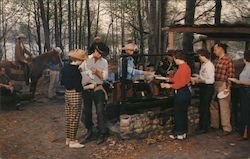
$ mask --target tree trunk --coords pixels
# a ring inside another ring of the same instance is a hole
[[[68,0],[68,36],[69,50],[72,50],[72,46],[71,31],[71,0]]]
[[[78,47],[80,48],[84,48],[82,47],[83,45],[83,26],[84,28],[82,19],[83,17],[83,0],[81,0],[80,3],[80,8],[79,12],[80,16],[79,14],[80,17],[79,22],[79,36],[78,41],[79,39],[78,43]]]
[[[78,44],[78,34],[79,36],[78,27],[78,16],[77,3],[79,1],[76,0],[75,3],[75,48],[77,48]]]
[[[193,25],[194,23],[195,8],[196,0],[186,0],[186,5],[185,20],[185,24],[188,25]],[[183,36],[183,51],[184,49],[185,53],[188,53],[193,52],[193,33],[184,33]]]
[[[50,34],[49,25],[48,21],[49,22],[46,16],[45,12],[44,3],[43,5],[43,0],[38,0],[39,4],[41,17],[43,25],[45,40],[45,51],[51,50],[50,49]]]
[[[143,32],[144,34],[144,29],[142,20],[141,11],[142,7],[141,9],[141,0],[137,0],[137,6],[138,16],[139,28],[140,32],[139,30],[140,37],[139,42],[140,40],[140,53],[143,54],[144,52],[144,37]]]
[[[55,41],[56,47],[60,47],[60,36],[59,33],[60,35],[59,30],[58,18],[58,14],[57,3],[58,3],[57,0],[54,0],[54,14],[55,28]]]
[[[161,8],[162,6],[161,13],[161,17],[160,22],[161,20],[161,25],[160,32],[161,30],[161,28],[166,27],[166,22],[167,18],[166,20],[167,12],[167,0],[162,0],[161,3]],[[161,41],[160,39],[161,45],[161,47],[160,52],[162,53],[166,52],[167,44],[167,33],[165,32],[161,32]]]
[[[72,49],[75,49],[75,18],[76,20],[75,15],[76,17],[75,12],[74,2],[78,0],[71,0],[71,7],[72,11],[71,9],[72,15],[71,13],[72,17],[71,16],[72,23],[71,21],[72,27],[71,25],[72,29],[71,28],[72,32],[72,36],[71,34],[72,38],[71,41],[72,39]]]
[[[183,36],[183,49],[184,51],[187,55],[187,61],[189,65],[191,68],[192,72],[194,72],[194,60],[195,60],[193,55],[189,55],[192,53],[193,53],[193,42],[194,36],[193,38],[193,33],[184,33]],[[188,25],[192,25],[194,24],[195,8],[196,0],[186,0],[186,5],[185,20],[185,24]]]
[[[62,8],[63,10],[62,5],[62,0],[59,0],[59,46],[63,51],[62,42],[62,31],[63,17]]]
[[[221,0],[215,0],[215,5],[216,5],[215,9],[216,7],[215,12],[215,18],[214,16],[215,20],[215,25],[219,25],[221,22],[221,12],[222,4]]]
[[[158,45],[157,40],[158,42],[157,35],[157,30],[159,29],[157,29],[159,25],[158,26],[157,6],[157,1],[153,0],[150,0],[150,4],[149,9],[150,7],[150,12],[148,16],[149,16],[149,28],[150,32],[149,37],[149,50],[148,54],[156,54],[157,52]],[[155,64],[156,64],[156,58],[152,57],[151,59],[150,57],[150,63]]]
[[[121,13],[121,18],[122,16],[121,21],[121,43],[123,47],[125,44],[125,27],[124,18],[125,20],[124,14],[123,3],[121,0],[121,9],[120,7]]]
[[[100,0],[98,0],[97,14],[96,23],[95,38],[98,34],[99,25],[99,21],[100,7]]]
[[[86,8],[87,14],[88,28],[87,26],[88,30],[88,35],[87,40],[88,38],[87,43],[87,48],[89,49],[91,42],[91,26],[90,11],[89,0],[86,0]]]
[[[37,8],[33,10],[35,11],[34,17],[36,25],[37,40],[36,40],[39,50],[39,56],[42,52],[41,39],[40,27],[41,29],[40,17],[39,15],[40,9],[39,5],[34,1],[34,8]]]

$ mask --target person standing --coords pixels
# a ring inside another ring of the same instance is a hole
[[[105,106],[105,104],[107,100],[107,94],[103,87],[103,81],[107,79],[108,77],[108,64],[107,60],[102,57],[106,56],[108,52],[105,52],[105,48],[101,45],[96,45],[95,48],[94,52],[92,53],[92,57],[80,66],[82,73],[81,72],[83,79],[82,84],[84,87],[83,97],[84,99],[84,108],[82,114],[82,118],[81,120],[84,124],[87,129],[87,133],[84,141],[85,143],[89,141],[93,136],[93,124],[94,126],[92,119],[92,103],[94,102],[96,108],[97,120],[97,126],[100,132],[98,137],[97,142],[98,145],[104,142],[107,134],[106,121],[104,112]]]
[[[241,122],[240,131],[242,135],[243,139],[249,139],[250,133],[250,93],[250,50],[248,50],[244,52],[244,60],[245,66],[242,72],[240,73],[239,80],[234,78],[230,79],[229,80],[239,85],[240,85],[240,110]]]
[[[21,66],[23,71],[24,71],[24,75],[25,81],[28,86],[29,83],[29,70],[28,63],[26,59],[25,54],[26,54],[31,57],[33,55],[25,48],[24,44],[24,40],[25,42],[26,37],[23,33],[19,34],[17,38],[18,38],[18,40],[15,47],[15,62]]]
[[[81,83],[82,77],[79,69],[78,68],[81,63],[88,57],[84,51],[79,49],[74,50],[70,51],[68,55],[71,61],[69,64],[64,65],[64,66],[61,71],[61,84],[65,87],[66,91],[65,92],[65,112],[66,134],[66,145],[67,145],[71,148],[80,148],[84,147],[84,145],[79,143],[76,139],[80,116],[82,103],[82,92],[83,88]]]
[[[130,44],[127,44],[121,49],[125,51],[126,55],[126,56],[120,58],[120,75],[121,79],[124,79],[125,81],[120,80],[123,82],[125,82],[127,90],[127,94],[128,96],[132,96],[133,92],[132,91],[133,86],[132,85],[133,82],[132,81],[134,77],[143,76],[144,76],[144,78],[149,75],[153,73],[150,72],[141,70],[137,69],[136,69],[135,65],[135,61],[133,57],[136,45],[132,43],[128,43]],[[123,67],[126,65],[128,67]],[[124,69],[125,71],[122,70]]]
[[[186,59],[184,54],[182,50],[177,50],[175,54],[173,55],[175,63],[179,66],[177,71],[172,78],[167,78],[167,82],[171,82],[174,84],[165,83],[161,83],[161,87],[164,88],[171,88],[175,89],[174,102],[174,131],[172,135],[170,135],[170,138],[175,139],[184,140],[187,136],[188,126],[188,119],[187,115],[188,105],[190,104],[191,98],[191,94],[189,86],[189,84],[191,80],[191,70],[187,63],[186,64]]]
[[[214,128],[219,128],[219,119],[218,117],[219,111],[218,111],[220,107],[220,111],[221,123],[223,130],[223,135],[229,135],[232,130],[232,128],[230,120],[231,116],[230,103],[230,96],[231,82],[227,80],[229,79],[227,78],[232,78],[235,76],[235,72],[234,65],[232,60],[227,53],[227,44],[217,43],[214,47],[214,52],[217,57],[215,61],[215,80],[214,89],[215,87],[214,96],[215,96],[220,92],[224,91],[224,94],[228,94],[228,96],[224,98],[220,99],[218,99],[219,103],[219,108],[215,103],[214,101],[211,107],[211,118],[211,127]]]
[[[193,78],[191,78],[192,83],[195,84],[199,84],[200,97],[199,118],[199,127],[196,133],[199,134],[206,133],[208,130],[210,122],[210,106],[214,90],[214,86],[213,86],[215,79],[215,68],[213,64],[210,60],[210,53],[206,50],[202,49],[197,51],[199,58],[202,64],[199,73],[199,77]]]
[[[59,64],[49,63],[49,73],[50,79],[48,93],[48,98],[50,99],[54,99],[56,96],[56,88],[58,84],[59,80],[60,69],[60,65]]]

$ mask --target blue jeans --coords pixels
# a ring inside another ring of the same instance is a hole
[[[240,116],[241,120],[239,121],[241,121],[240,128],[241,132],[243,133],[246,126],[248,127],[248,137],[250,137],[250,99],[249,101],[250,95],[250,87],[241,87],[240,90]]]
[[[191,93],[188,87],[189,86],[186,86],[181,88],[177,90],[176,89],[176,93],[174,97],[174,133],[178,135],[179,134],[187,133],[188,129],[188,120],[187,113],[188,107],[190,103],[191,99]]]
[[[105,134],[107,131],[106,127],[105,110],[105,95],[103,91],[101,90],[99,90],[95,92],[92,90],[85,90],[83,93],[84,106],[83,113],[81,121],[84,123],[86,128],[88,129],[92,129],[93,124],[92,117],[92,104],[93,100],[96,108],[97,120],[97,126],[101,134]]]
[[[200,87],[200,98],[199,115],[199,128],[206,131],[208,130],[210,122],[210,106],[212,98],[214,91],[214,86],[211,84],[201,84]]]

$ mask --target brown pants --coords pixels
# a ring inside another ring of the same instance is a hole
[[[224,131],[232,132],[232,127],[230,122],[231,114],[230,104],[231,94],[229,94],[226,98],[220,99],[218,99],[218,103],[214,100],[217,98],[217,94],[225,89],[226,89],[226,82],[218,81],[216,81],[214,85],[215,89],[214,96],[213,94],[213,99],[211,103],[210,111],[211,115],[211,127],[215,128],[219,128],[219,111],[220,109],[221,124]],[[219,102],[219,107],[218,105]]]
[[[68,138],[72,141],[74,141],[76,138],[80,116],[81,111],[82,101],[81,93],[74,90],[66,90],[65,93],[65,115],[66,133],[66,137]]]

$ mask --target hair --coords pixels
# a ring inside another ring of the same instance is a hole
[[[217,46],[222,48],[226,54],[227,52],[228,45],[223,43],[217,42],[215,45],[217,44]]]
[[[176,50],[168,50],[167,52],[167,56],[173,56],[175,54]]]
[[[244,59],[248,62],[250,62],[250,50],[246,50],[244,53]]]
[[[175,50],[175,52],[173,56],[177,59],[178,59],[182,60],[187,61],[186,55],[184,54],[183,50]]]
[[[197,54],[201,56],[205,56],[208,60],[209,59],[211,58],[211,54],[208,50],[204,49],[199,49],[198,51],[197,49]]]

